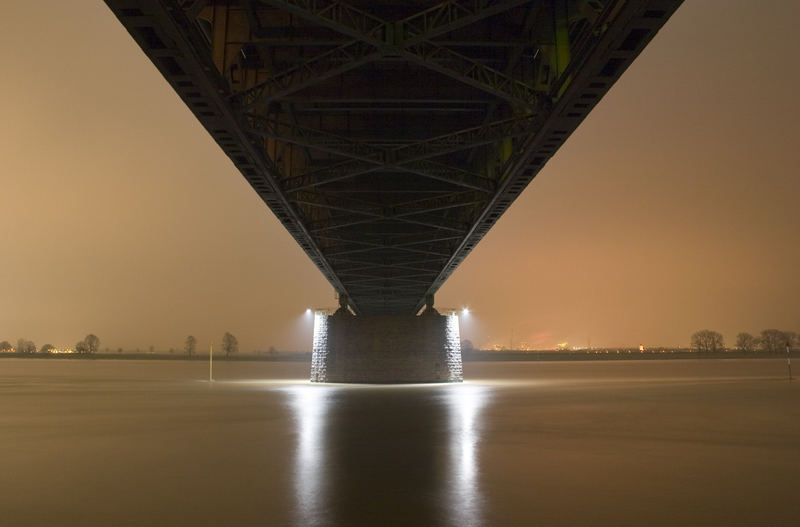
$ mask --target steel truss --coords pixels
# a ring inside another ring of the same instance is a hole
[[[358,314],[417,313],[556,151],[680,4],[680,0],[452,0],[409,3],[351,0],[106,0],[121,22],[335,288]]]
[[[456,52],[431,43],[428,39],[447,33],[526,3],[520,0],[490,2],[464,1],[448,1],[400,21],[392,23],[336,0],[261,0],[262,4],[285,10],[309,21],[356,39],[334,50],[326,52],[284,72],[278,74],[237,96],[249,108],[269,103],[280,95],[287,95],[318,82],[386,56],[397,56],[470,85],[494,95],[525,106],[535,106],[537,95],[532,87]]]

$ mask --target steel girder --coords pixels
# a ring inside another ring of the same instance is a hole
[[[456,79],[492,94],[522,105],[531,106],[536,103],[536,93],[530,86],[449,49],[431,43],[428,39],[447,33],[526,3],[520,0],[500,1],[447,1],[398,22],[390,22],[337,0],[261,0],[261,3],[285,10],[300,17],[358,40],[351,42],[313,58],[306,62],[287,71],[276,74],[264,82],[239,95],[246,103],[248,108],[269,103],[281,94],[288,94],[335,75],[387,56],[397,56]]]
[[[429,159],[456,152],[492,144],[505,139],[527,136],[536,122],[535,116],[527,115],[457,131],[449,134],[389,149],[378,145],[355,141],[316,130],[307,129],[277,120],[266,119],[251,115],[245,115],[252,133],[268,138],[275,139],[347,158],[352,161],[334,164],[327,168],[284,179],[282,187],[285,192],[294,192],[335,182],[374,172],[399,171],[418,175],[489,193],[493,190],[494,180],[451,163],[450,165],[434,162]]]
[[[357,314],[416,313],[473,248],[677,8],[681,0],[463,0],[396,2],[317,0],[106,0],[111,9],[256,191]]]

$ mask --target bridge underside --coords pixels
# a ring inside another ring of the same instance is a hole
[[[349,3],[326,0],[106,0],[111,9],[195,115],[356,314],[416,314],[591,110],[679,5],[681,0],[446,0],[353,0]]]

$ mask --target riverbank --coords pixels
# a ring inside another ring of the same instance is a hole
[[[0,359],[28,359],[51,360],[130,360],[139,361],[146,360],[169,361],[209,361],[208,355],[196,354],[189,356],[184,353],[165,353],[105,352],[103,353],[88,354],[64,353],[57,354],[37,353],[30,354],[8,353],[0,353]],[[311,362],[311,352],[279,352],[272,354],[238,354],[227,357],[220,354],[214,354],[214,361],[225,361],[238,362],[242,361],[277,362]]]
[[[584,361],[607,360],[664,360],[687,359],[757,359],[786,357],[786,352],[767,352],[759,351],[747,352],[736,350],[713,352],[699,352],[686,349],[666,349],[641,351],[637,349],[600,349],[596,350],[567,350],[561,351],[543,350],[529,351],[513,350],[491,351],[483,350],[467,351],[462,353],[463,361]],[[791,357],[800,357],[800,350],[791,350]]]
[[[523,351],[519,350],[505,350],[499,351],[479,350],[463,351],[462,356],[464,362],[547,361],[597,361],[620,360],[738,359],[786,358],[786,352],[765,352],[761,351],[745,352],[736,350],[713,352],[699,352],[686,349],[641,350],[635,349],[599,349],[597,350],[566,350],[562,351],[544,350]],[[208,361],[208,355],[196,354],[190,357],[183,353],[162,353],[104,352],[90,355],[80,354],[54,354],[38,353],[32,354],[0,353],[0,359],[7,358],[49,360],[128,360],[191,361]],[[260,354],[238,354],[227,357],[215,355],[213,360],[239,362],[311,362],[311,352],[277,352]],[[800,358],[800,350],[795,349],[790,352],[790,358]]]

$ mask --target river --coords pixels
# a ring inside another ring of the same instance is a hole
[[[800,525],[800,382],[787,382],[785,362],[777,359],[568,362],[509,362],[465,363],[465,384],[393,386],[315,385],[307,382],[308,364],[271,362],[216,362],[214,383],[207,382],[207,366],[201,361],[56,360],[0,359],[0,526],[456,526],[609,525]]]

